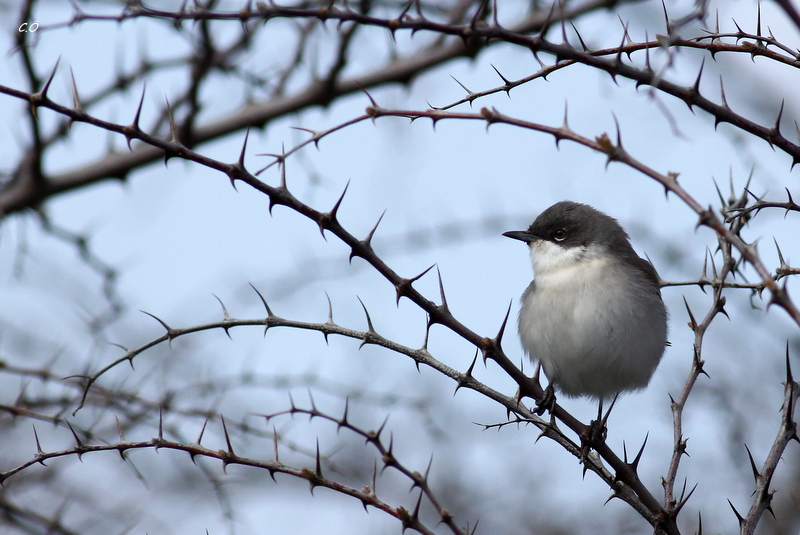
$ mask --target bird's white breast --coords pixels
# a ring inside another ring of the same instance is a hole
[[[531,254],[535,275],[534,282],[523,295],[519,324],[519,331],[523,346],[532,359],[540,361],[548,378],[566,395],[587,395],[599,398],[611,397],[619,391],[643,388],[648,382],[663,353],[666,337],[666,310],[657,292],[649,290],[653,285],[635,268],[596,249],[583,247],[563,247],[551,242],[543,240],[531,244]]]

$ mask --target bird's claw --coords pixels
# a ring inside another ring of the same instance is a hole
[[[552,413],[554,408],[556,404],[556,398],[553,386],[549,384],[545,389],[542,398],[538,400],[534,412],[539,416],[543,415],[545,411]]]

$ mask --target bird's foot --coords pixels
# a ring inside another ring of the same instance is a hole
[[[592,420],[580,435],[581,446],[580,453],[581,460],[585,459],[591,449],[596,449],[597,446],[605,441],[607,434],[606,419],[599,419],[597,420]]]
[[[540,416],[546,411],[552,413],[556,403],[556,398],[552,384],[550,384],[545,388],[544,393],[542,399],[537,401],[536,407],[534,410],[535,413]]]

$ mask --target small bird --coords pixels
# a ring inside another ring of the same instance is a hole
[[[601,413],[603,400],[617,397],[620,392],[643,389],[647,386],[663,355],[667,341],[667,312],[660,293],[659,278],[651,263],[639,257],[631,246],[628,235],[615,219],[587,205],[564,200],[543,211],[526,231],[507,231],[504,236],[523,241],[529,245],[535,278],[522,295],[518,327],[523,348],[532,360],[540,364],[550,382],[546,395],[553,396],[553,384],[568,397],[587,396],[599,400]]]

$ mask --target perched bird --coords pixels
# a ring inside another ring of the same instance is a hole
[[[667,341],[667,312],[660,293],[658,275],[650,262],[639,257],[631,246],[628,235],[615,219],[587,205],[563,200],[543,211],[526,231],[508,231],[503,235],[529,244],[535,278],[522,295],[518,327],[523,348],[533,361],[540,363],[550,383],[548,390],[552,397],[552,385],[568,397],[586,396],[600,400],[601,412],[603,400],[617,397],[620,392],[641,389],[647,386],[664,352]]]

